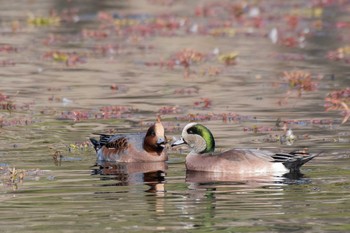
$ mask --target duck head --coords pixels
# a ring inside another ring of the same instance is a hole
[[[194,152],[198,154],[209,153],[214,152],[215,148],[215,141],[213,136],[209,129],[202,125],[197,123],[188,123],[184,128],[182,132],[181,139],[178,140],[173,143],[172,146],[177,146],[183,144],[187,144],[192,150],[192,152]]]
[[[155,152],[159,155],[161,154],[165,147],[166,141],[164,128],[160,120],[160,118],[158,118],[157,122],[149,128],[144,139],[143,146],[144,150],[150,153]]]

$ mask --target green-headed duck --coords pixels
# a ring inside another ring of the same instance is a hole
[[[311,155],[304,151],[294,151],[290,153],[274,153],[266,150],[250,149],[233,149],[222,152],[214,152],[215,148],[215,141],[213,135],[207,127],[197,123],[189,123],[184,128],[182,132],[182,138],[174,142],[171,146],[177,146],[183,144],[187,144],[191,149],[190,153],[186,156],[186,166],[187,170],[195,171],[216,172],[233,173],[237,174],[268,173],[281,174],[298,172],[301,166],[318,155]]]

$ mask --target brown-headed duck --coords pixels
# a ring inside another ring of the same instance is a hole
[[[165,133],[164,128],[159,117],[157,122],[150,127],[149,128],[146,133],[120,134],[110,135],[100,134],[100,139],[99,141],[93,138],[90,139],[96,151],[97,155],[97,161],[108,162],[155,162],[166,161],[168,157],[165,150],[166,142]]]

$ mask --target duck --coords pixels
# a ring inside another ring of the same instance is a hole
[[[166,149],[166,140],[164,128],[159,117],[156,122],[148,128],[146,133],[143,132],[127,134],[113,134],[115,135],[100,134],[99,140],[92,138],[89,139],[93,145],[96,152],[98,162],[115,162],[119,163],[142,162],[163,162],[168,160]]]
[[[181,138],[172,143],[171,147],[174,147],[185,144],[190,147],[191,150],[186,157],[185,162],[187,171],[217,172],[235,174],[270,174],[283,175],[289,173],[300,173],[300,167],[307,162],[319,155],[319,154],[310,155],[306,150],[296,150],[289,153],[275,153],[267,150],[253,149],[232,149],[222,152],[215,152],[215,140],[213,135],[209,129],[205,126],[195,122],[190,122],[182,130]]]

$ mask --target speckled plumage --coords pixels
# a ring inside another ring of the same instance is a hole
[[[166,161],[168,158],[165,149],[165,143],[166,143],[163,126],[159,120],[148,129],[146,133],[121,134],[111,135],[100,134],[100,140],[98,141],[93,138],[90,139],[94,146],[97,154],[97,161],[116,162],[153,162]]]

